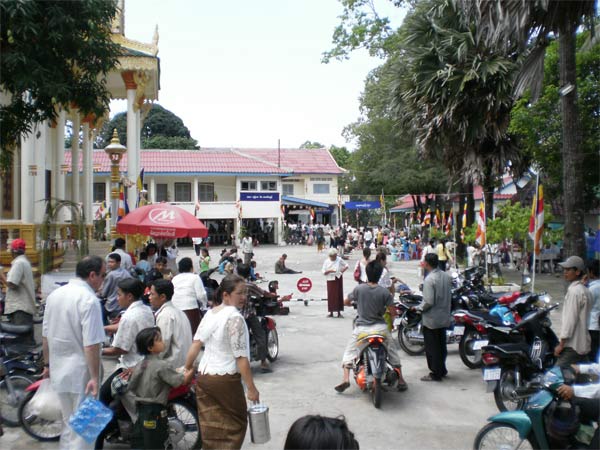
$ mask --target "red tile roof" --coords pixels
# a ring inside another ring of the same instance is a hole
[[[234,173],[289,174],[341,174],[345,171],[339,167],[327,149],[281,149],[280,154],[277,149],[235,149],[210,148],[198,150],[142,150],[140,167],[144,169],[146,174],[153,173],[217,173],[230,174]],[[110,162],[107,154],[102,150],[94,150],[93,163],[96,168],[96,172],[110,172]],[[120,165],[122,171],[127,171],[127,154],[125,154]],[[65,150],[65,162],[70,168],[71,160],[70,150]],[[82,166],[80,154],[80,171]]]

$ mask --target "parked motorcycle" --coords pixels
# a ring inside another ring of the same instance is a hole
[[[576,448],[593,448],[589,445],[594,434],[599,432],[589,424],[580,424],[576,409],[571,403],[561,400],[557,392],[558,387],[564,384],[572,384],[574,377],[569,371],[563,371],[558,367],[553,367],[529,387],[534,393],[523,406],[523,410],[506,412],[502,412],[488,419],[489,423],[482,428],[476,436],[473,448],[477,450],[494,448],[531,449]]]
[[[359,334],[357,338],[357,346],[359,353],[353,364],[354,379],[358,387],[363,391],[370,392],[372,401],[375,408],[381,408],[382,392],[389,388],[397,391],[398,386],[399,376],[398,370],[393,367],[389,361],[388,356],[388,352],[385,341],[385,333],[373,331]]]
[[[270,362],[274,362],[277,359],[279,351],[279,343],[276,322],[270,317],[266,316],[267,311],[270,311],[278,306],[277,300],[273,299],[259,299],[251,295],[248,300],[254,303],[257,312],[257,316],[266,335],[267,349],[267,358]],[[251,361],[258,361],[258,352],[257,343],[250,327],[248,327],[249,332],[250,350]]]
[[[36,347],[19,343],[19,336],[28,334],[31,330],[31,325],[16,325],[0,322],[0,409],[4,424],[11,426],[18,426],[18,408],[25,395],[25,389],[43,372],[43,359],[41,353]]]
[[[514,327],[491,327],[497,332],[504,335],[505,343],[487,345],[482,348],[482,359],[485,366],[483,373],[483,378],[488,384],[488,392],[493,390],[496,404],[500,411],[521,409],[525,401],[531,394],[528,384],[555,363],[554,348],[558,343],[558,339],[551,328],[551,322],[548,316],[559,304],[546,308],[540,308],[525,315],[521,321]]]
[[[193,384],[183,385],[172,389],[169,394],[167,406],[169,437],[170,448],[183,450],[201,448],[201,433],[198,418],[195,394],[192,388]],[[32,437],[40,441],[55,441],[59,439],[62,428],[62,420],[48,421],[37,416],[31,411],[30,402],[41,384],[41,379],[27,387],[27,394],[18,411],[19,421],[24,431]],[[133,423],[123,406],[119,404],[116,408],[115,414],[117,418],[118,427],[105,438],[107,443],[125,445],[130,444],[133,436]]]

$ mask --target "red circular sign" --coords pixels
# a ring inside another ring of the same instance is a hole
[[[305,293],[310,291],[312,287],[312,283],[310,279],[308,278],[304,277],[299,279],[297,283],[297,287],[298,291]]]

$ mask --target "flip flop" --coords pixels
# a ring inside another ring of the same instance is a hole
[[[351,386],[349,382],[342,382],[342,383],[338,385],[334,388],[337,392],[342,393]]]
[[[403,392],[407,390],[408,390],[408,385],[405,383],[398,383],[397,388],[397,389],[399,392]]]

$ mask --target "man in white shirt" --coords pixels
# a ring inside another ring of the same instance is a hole
[[[250,236],[247,232],[241,242],[241,247],[244,259],[244,264],[248,265],[249,267],[252,258],[253,256],[253,244],[251,236]]]
[[[130,373],[138,362],[144,358],[138,354],[136,344],[136,336],[142,329],[154,327],[155,323],[154,316],[150,308],[142,302],[141,298],[145,289],[143,284],[139,279],[129,278],[118,282],[117,297],[119,306],[125,311],[117,324],[105,326],[105,331],[111,333],[116,331],[112,346],[102,350],[102,356],[119,356],[119,362],[115,371],[105,380],[100,390],[99,400],[109,407],[113,399],[111,384],[114,378],[125,371]],[[100,434],[97,440],[96,448],[102,448],[105,436],[117,426],[116,416]],[[126,408],[130,414],[135,413],[135,405],[124,402]]]
[[[189,349],[192,343],[192,335],[188,320],[186,315],[172,304],[171,300],[173,295],[174,289],[172,282],[167,280],[159,279],[152,284],[149,298],[151,306],[155,313],[156,326],[160,327],[162,339],[165,345],[165,351],[159,355],[160,357],[170,363],[172,367],[177,368],[183,366]]]
[[[200,322],[202,316],[201,311],[206,310],[207,306],[207,298],[205,289],[201,279],[198,275],[193,272],[193,263],[190,257],[185,257],[180,260],[178,266],[179,270],[179,274],[172,278],[172,283],[174,287],[174,292],[172,300],[174,306],[183,311],[188,318],[190,325],[192,334],[194,334]]]
[[[100,303],[95,293],[99,288],[106,272],[104,261],[98,256],[89,256],[82,259],[76,266],[76,279],[70,280],[68,284],[53,291],[47,298],[42,330],[45,367],[43,374],[44,378],[50,377],[52,387],[59,397],[63,421],[60,448],[69,449],[86,449],[94,447],[70,429],[68,423],[69,419],[85,395],[98,396],[100,373],[100,359],[101,343],[105,340]]]
[[[131,256],[125,250],[126,241],[122,238],[116,238],[114,246],[115,247],[112,253],[118,253],[121,258],[121,267],[127,271],[131,273],[131,272],[134,267]],[[106,262],[108,262],[108,258],[110,254],[106,258]]]

